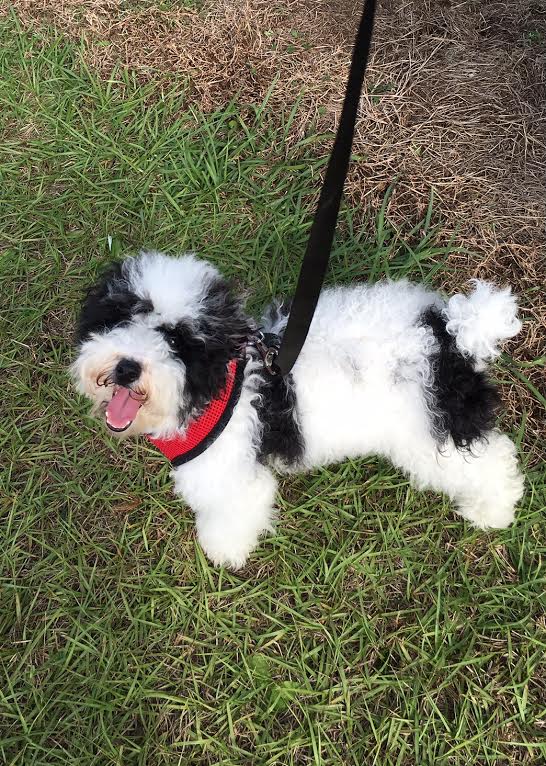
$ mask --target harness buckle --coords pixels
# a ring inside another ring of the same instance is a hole
[[[265,334],[260,330],[255,335],[251,341],[259,353],[261,357],[265,367],[269,374],[275,376],[279,374],[279,370],[275,362],[279,348],[279,342],[278,337],[270,333]]]

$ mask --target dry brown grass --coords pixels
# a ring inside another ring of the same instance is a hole
[[[388,208],[389,219],[397,226],[420,220],[434,187],[436,214],[441,222],[440,237],[452,236],[471,252],[450,257],[457,281],[476,274],[511,282],[525,297],[526,328],[517,345],[517,359],[528,361],[545,353],[546,302],[542,288],[546,274],[544,242],[546,211],[546,10],[541,2],[522,0],[515,3],[468,0],[416,0],[410,2],[386,0],[379,9],[374,46],[355,149],[360,158],[351,171],[346,193],[367,212],[378,210],[388,186],[397,180]],[[25,28],[51,23],[72,38],[84,38],[88,62],[106,77],[119,64],[133,69],[144,79],[162,81],[177,73],[188,77],[192,100],[208,111],[237,95],[242,102],[260,102],[270,88],[272,108],[286,108],[304,91],[293,128],[294,137],[304,135],[310,124],[330,130],[339,114],[352,38],[360,5],[356,0],[206,0],[202,13],[174,7],[163,11],[160,2],[121,3],[105,0],[11,0]],[[527,430],[530,443],[541,435],[545,412],[519,380],[514,380],[507,399],[513,418],[530,411]],[[524,370],[536,387],[544,391],[544,366]],[[453,283],[452,271],[445,278]]]

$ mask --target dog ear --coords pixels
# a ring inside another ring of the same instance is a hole
[[[108,266],[99,279],[87,292],[80,312],[76,334],[76,342],[81,343],[93,332],[103,332],[130,320],[132,315],[137,312],[146,312],[152,309],[151,302],[140,299],[130,288],[128,282],[123,273],[123,267],[121,263],[115,263]]]
[[[226,385],[228,365],[229,361],[241,355],[249,336],[254,330],[254,323],[245,314],[241,300],[237,297],[228,282],[217,276],[210,284],[200,306],[199,314],[194,321],[182,320],[173,328],[160,328],[167,340],[172,351],[183,363],[186,369],[186,385],[192,407],[199,409],[218,396]]]
[[[218,276],[210,284],[203,302],[198,321],[204,335],[211,338],[213,342],[220,343],[227,348],[232,359],[246,343],[248,338],[255,330],[255,323],[245,313],[242,299],[237,295],[233,285],[223,278]]]
[[[234,355],[218,335],[210,333],[203,326],[193,327],[189,323],[181,322],[174,329],[166,332],[170,347],[183,363],[186,371],[186,388],[189,396],[191,408],[200,409],[213,399],[217,397],[226,385],[228,364]]]

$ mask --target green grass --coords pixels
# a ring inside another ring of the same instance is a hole
[[[8,765],[75,764],[79,766],[206,764],[352,764],[359,766],[534,764],[546,763],[544,471],[529,471],[526,497],[514,528],[489,534],[473,531],[437,496],[413,492],[405,478],[380,460],[355,461],[283,483],[278,534],[261,545],[242,574],[214,569],[195,542],[191,513],[171,496],[167,465],[143,443],[120,445],[99,430],[69,386],[70,338],[80,294],[104,261],[146,245],[174,251],[197,249],[250,289],[255,305],[294,286],[324,158],[314,155],[312,134],[288,151],[284,141],[291,114],[272,120],[266,106],[239,110],[235,104],[207,117],[191,111],[181,85],[158,96],[120,72],[109,82],[101,82],[81,64],[79,51],[50,35],[34,39],[18,34],[12,19],[0,28],[0,215],[2,334],[1,530],[0,535],[0,761]],[[447,250],[434,247],[430,213],[418,231],[396,233],[380,214],[373,242],[356,224],[355,211],[345,210],[330,277],[345,281],[391,274],[433,279]]]

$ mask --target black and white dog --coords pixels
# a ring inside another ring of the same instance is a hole
[[[254,343],[257,325],[213,265],[190,254],[177,258],[150,251],[118,263],[89,291],[80,315],[77,359],[71,368],[80,391],[92,400],[95,411],[112,431],[125,435],[145,434],[167,440],[184,434],[203,418],[228,385],[231,366],[236,359],[241,369],[240,383],[222,431],[195,456],[172,470],[175,489],[195,511],[199,541],[214,564],[241,568],[263,532],[272,530],[276,486],[275,471],[294,472],[373,453],[386,457],[409,476],[415,487],[443,491],[453,500],[457,512],[479,527],[506,527],[514,520],[514,508],[524,491],[513,442],[493,426],[499,395],[484,373],[486,363],[498,355],[498,343],[520,331],[516,300],[510,291],[476,280],[471,295],[456,294],[447,301],[426,287],[402,280],[324,289],[304,347],[288,379],[275,378],[266,373]],[[268,309],[261,325],[262,330],[282,338],[288,311],[281,303]]]

